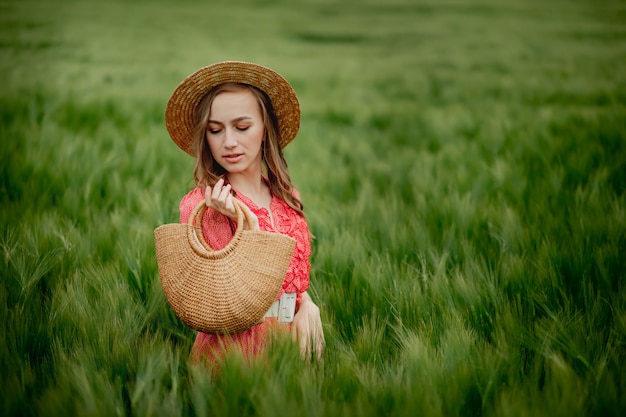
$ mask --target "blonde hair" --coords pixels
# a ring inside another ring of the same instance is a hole
[[[266,140],[262,141],[262,158],[264,173],[268,177],[270,192],[281,199],[302,216],[304,208],[302,203],[293,193],[294,188],[289,175],[287,164],[280,146],[278,122],[270,100],[266,93],[252,85],[237,83],[226,83],[215,87],[206,94],[196,108],[196,124],[193,137],[193,146],[196,157],[196,162],[194,170],[194,176],[196,185],[201,187],[212,186],[228,172],[216,162],[212,155],[205,136],[210,114],[210,110],[215,97],[221,93],[239,91],[243,89],[251,92],[256,98],[260,108],[263,120]]]

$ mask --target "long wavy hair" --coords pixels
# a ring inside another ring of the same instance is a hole
[[[206,137],[206,131],[210,117],[210,110],[215,97],[221,93],[239,91],[244,89],[253,93],[260,107],[265,129],[265,139],[262,143],[262,157],[263,175],[267,176],[271,193],[279,197],[303,217],[303,204],[293,193],[294,188],[288,172],[287,164],[279,144],[279,135],[278,122],[274,112],[272,104],[268,96],[261,90],[248,84],[232,83],[226,83],[215,87],[206,94],[200,102],[196,109],[196,123],[193,140],[193,145],[196,156],[196,162],[194,170],[194,174],[196,185],[201,187],[212,186],[221,178],[225,177],[227,171],[215,161],[209,147]]]

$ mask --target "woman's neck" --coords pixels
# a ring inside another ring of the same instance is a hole
[[[257,175],[248,176],[241,174],[228,174],[227,178],[233,189],[251,199],[257,206],[269,209],[269,204],[271,201],[271,193],[268,186],[263,179],[260,173]]]

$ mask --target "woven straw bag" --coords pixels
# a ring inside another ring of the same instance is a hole
[[[248,209],[238,199],[233,199],[238,218],[237,228],[230,243],[222,250],[213,250],[204,240],[201,227],[201,220],[206,208],[204,200],[194,208],[187,224],[167,224],[157,227],[154,232],[157,263],[162,287],[167,301],[173,312],[188,326],[203,333],[231,334],[239,333],[259,323],[276,298],[280,290],[295,247],[295,239],[285,235],[252,229],[252,223]]]

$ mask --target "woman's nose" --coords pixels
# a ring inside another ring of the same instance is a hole
[[[236,136],[232,129],[226,129],[225,134],[225,139],[224,146],[228,148],[234,148],[237,144]]]

